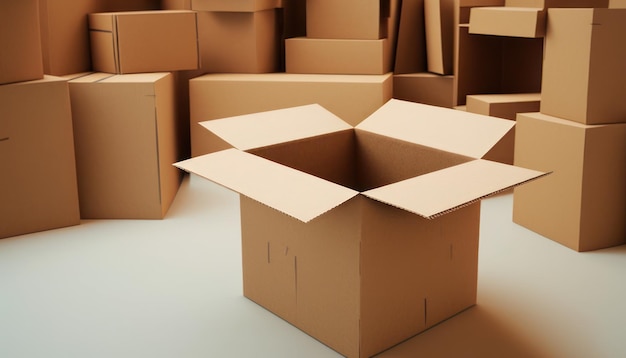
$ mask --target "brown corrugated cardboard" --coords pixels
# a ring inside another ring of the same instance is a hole
[[[161,0],[161,8],[165,10],[190,10],[192,9],[191,0]]]
[[[626,47],[622,46],[623,36],[626,31],[626,9],[548,9],[549,24],[545,40],[545,54],[543,67],[541,112],[550,115],[587,124],[626,122],[626,88],[624,84],[626,80]]]
[[[288,73],[331,74],[384,74],[391,71],[391,51],[389,39],[369,40],[339,39],[318,39],[305,37],[289,38],[285,42],[285,59],[286,63],[285,70]]]
[[[390,0],[315,0],[306,2],[306,36],[312,38],[335,39],[378,39],[387,37]]]
[[[512,7],[531,7],[547,9],[548,8],[606,8],[610,0],[505,0],[505,6]]]
[[[450,75],[445,76],[426,72],[418,73],[396,74],[393,78],[393,97],[397,99],[438,106],[450,108],[454,106],[453,97],[453,88],[454,78]]]
[[[424,17],[426,41],[427,67],[429,72],[446,75],[453,73],[454,50],[454,0],[424,0]]]
[[[72,118],[67,80],[45,75],[44,79],[4,85],[0,85],[0,195],[0,238],[79,224],[80,220],[72,128]]]
[[[242,247],[245,295],[342,354],[353,357],[369,357],[418,333],[474,304],[476,299],[477,258],[480,206],[472,204],[484,196],[538,177],[541,173],[480,159],[513,127],[510,121],[397,100],[391,100],[354,128],[317,104],[204,122],[205,126],[235,147],[177,163],[181,167],[241,193]]]
[[[175,196],[182,178],[181,174],[171,170],[173,163],[180,159],[177,133],[174,76],[169,73],[156,73],[117,75],[96,73],[70,80],[70,85],[80,202],[81,218],[93,218],[158,219],[163,218]]]
[[[99,13],[89,14],[89,29],[91,46],[92,66],[95,71],[123,74],[134,73],[199,69],[198,30],[196,12],[185,10],[161,10],[159,11],[138,11]]]
[[[626,243],[626,226],[624,220],[626,216],[626,134],[626,124],[587,125],[538,113],[518,114],[516,130],[515,164],[522,167],[554,172],[548,178],[514,189],[513,218],[515,222],[552,240],[577,251],[589,251],[618,245]]]
[[[515,120],[517,113],[534,112],[538,112],[540,107],[541,93],[520,93],[518,94],[495,94],[473,95],[468,95],[466,99],[466,110],[469,112],[497,117],[506,119]]]
[[[273,9],[281,6],[281,1],[277,0],[240,0],[236,1],[230,0],[191,0],[191,9],[198,11],[236,12],[252,12]]]
[[[426,56],[426,44],[424,18],[424,0],[402,0],[400,3],[400,11],[397,30],[397,39],[395,55],[394,74],[419,73],[427,71]]]
[[[505,36],[535,38],[544,36],[546,27],[546,11],[540,8],[504,7],[477,7],[471,9],[470,13],[469,32],[475,34]]]
[[[206,73],[261,73],[276,72],[279,67],[279,37],[277,13],[275,9],[255,12],[214,12],[204,11],[198,12],[199,34],[202,68]]]
[[[0,2],[0,19],[3,29],[0,33],[0,50],[2,54],[0,58],[0,84],[42,79],[44,74],[43,70],[42,53],[38,20],[39,16],[37,0],[25,0],[23,1],[6,1]]]
[[[74,74],[91,70],[91,64],[88,25],[88,14],[100,12],[117,11],[157,10],[160,4],[158,0],[83,0],[79,1],[73,0],[39,0],[40,8],[40,17],[43,57],[44,63],[44,73],[61,76]]]
[[[304,74],[270,73],[266,74],[209,74],[190,80],[191,144],[193,157],[224,148],[224,144],[198,125],[199,122],[220,118],[309,104],[317,103],[354,125],[360,122],[389,100],[392,96],[392,73],[381,75],[326,75]]]

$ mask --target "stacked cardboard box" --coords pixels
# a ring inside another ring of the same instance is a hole
[[[626,51],[621,44],[626,33],[626,9],[582,8],[578,9],[549,9],[547,26],[542,93],[540,112],[519,114],[517,120],[515,164],[533,169],[554,171],[553,175],[543,180],[515,190],[513,216],[515,222],[574,250],[588,251],[626,243],[626,185],[626,94],[626,67]]]

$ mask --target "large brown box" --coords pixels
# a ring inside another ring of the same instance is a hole
[[[88,29],[88,14],[93,13],[112,11],[124,11],[155,10],[160,8],[160,1],[155,0],[39,0],[40,8],[40,20],[42,44],[44,67],[44,73],[54,75],[63,76],[92,70],[91,64],[89,34]]]
[[[626,9],[548,9],[549,24],[545,40],[545,50],[543,67],[541,112],[550,115],[588,124],[592,124],[626,122],[626,66],[626,48],[623,43],[626,32]]]
[[[357,124],[375,111],[392,97],[392,74],[376,75],[331,75],[309,74],[269,73],[267,74],[207,74],[190,80],[190,116],[191,148],[192,156],[196,156],[224,148],[224,143],[220,139],[212,137],[209,132],[197,124],[203,121],[308,104],[318,103],[351,124]]]
[[[0,31],[0,84],[42,79],[44,74],[43,67],[39,25],[38,0],[25,0],[21,1],[0,1],[0,23],[2,23],[2,31]]]
[[[391,44],[388,39],[368,40],[340,39],[320,39],[304,37],[285,39],[285,73],[333,74],[368,74],[381,75],[391,71]]]
[[[207,178],[241,194],[242,247],[245,296],[258,303],[347,357],[370,357],[434,325],[474,304],[476,299],[480,205],[474,205],[480,198],[542,175],[538,172],[480,159],[514,126],[510,121],[397,100],[391,100],[354,128],[317,104],[204,122],[204,126],[235,147],[178,163],[179,167]]]
[[[113,75],[105,73],[95,73],[73,79],[69,82],[72,106],[81,217],[93,219],[160,219],[164,217],[178,190],[182,177],[172,164],[181,159],[178,143],[180,136],[177,132],[174,76],[170,73],[155,73],[120,75]]]
[[[80,219],[72,127],[72,115],[67,81],[57,77],[46,75],[44,79],[4,85],[0,85],[0,199],[0,238],[80,224]]]
[[[388,36],[388,20],[390,8],[390,0],[306,0],[306,36],[313,38],[336,39],[380,39]]]
[[[198,34],[200,45],[202,69],[207,73],[262,73],[277,72],[280,65],[279,53],[280,49],[279,44],[280,35],[278,26],[277,9],[249,12],[230,12],[198,11]]]
[[[98,13],[89,14],[89,27],[91,47],[92,65],[94,71],[120,74],[198,69],[200,56],[198,42],[198,32],[196,12],[185,10],[160,10],[158,11],[141,11]]]
[[[626,243],[626,174],[626,124],[587,125],[538,113],[518,114],[515,143],[515,165],[542,171],[554,171],[551,175],[542,180],[514,189],[513,218],[515,222],[552,240],[577,251],[587,251],[614,246]]]

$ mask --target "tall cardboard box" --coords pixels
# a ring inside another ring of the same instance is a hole
[[[0,1],[0,23],[2,27],[0,34],[0,50],[2,54],[0,58],[0,85],[8,83],[40,79],[44,76],[38,17],[38,0],[26,0],[22,1]]]
[[[424,0],[401,0],[394,3],[398,8],[397,32],[395,44],[394,63],[394,74],[419,73],[427,71],[426,52],[426,48],[424,8]]]
[[[626,225],[624,219],[626,215],[626,181],[626,123],[621,124],[587,125],[538,113],[518,114],[515,143],[515,165],[542,171],[553,171],[552,175],[514,190],[513,221],[575,251],[589,251],[618,245],[626,243]]]
[[[428,71],[438,74],[448,75],[453,73],[454,50],[454,33],[455,29],[454,20],[454,0],[424,0],[424,18],[426,41],[426,50]]]
[[[0,85],[0,198],[0,238],[80,224],[80,220],[70,101],[67,81],[57,77],[46,76],[39,80]]]
[[[336,39],[380,39],[388,36],[388,22],[390,7],[390,0],[306,0],[306,36],[313,38]]]
[[[542,173],[480,159],[510,130],[512,122],[404,101],[391,100],[354,128],[317,104],[204,122],[205,126],[235,147],[178,163],[178,167],[197,174],[240,193],[241,207],[244,295],[345,356],[352,357],[370,357],[430,327],[475,304],[476,295],[480,206],[476,202],[482,197],[537,177]]]
[[[262,73],[277,72],[280,64],[279,53],[279,30],[276,9],[265,10],[249,12],[233,12],[201,11],[197,13],[199,22],[198,35],[200,43],[202,68],[206,73]]]
[[[340,39],[320,39],[304,37],[286,39],[285,44],[285,73],[331,74],[381,75],[392,71],[391,44],[388,39],[368,40]]]
[[[198,123],[208,120],[315,103],[320,104],[349,123],[355,125],[364,119],[389,100],[392,96],[392,74],[376,75],[332,75],[310,74],[267,73],[269,74],[207,74],[190,80],[190,115],[191,147],[192,157],[225,148],[224,142],[203,129]]]
[[[174,76],[170,73],[155,73],[120,75],[94,73],[73,79],[69,82],[72,108],[81,217],[92,219],[160,219],[164,217],[178,190],[182,177],[171,165],[181,159],[178,143],[181,134],[177,132]]]
[[[186,10],[162,10],[160,11],[140,11],[97,13],[89,14],[89,28],[93,71],[121,74],[149,72],[187,70],[199,69],[200,56],[198,42],[198,32],[196,12]]]
[[[626,27],[626,9],[548,9],[548,26],[545,42],[545,54],[543,67],[541,112],[549,115],[589,124],[626,122],[626,85],[626,47],[622,45]]]

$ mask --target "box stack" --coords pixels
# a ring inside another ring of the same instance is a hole
[[[319,104],[352,124],[357,124],[390,99],[392,95],[392,75],[390,71],[391,56],[390,43],[386,37],[388,25],[389,1],[373,0],[308,0],[306,4],[306,36],[295,36],[285,40],[285,72],[275,73],[250,73],[242,67],[234,68],[232,63],[258,58],[254,53],[250,54],[232,52],[222,60],[230,66],[221,69],[232,73],[210,73],[190,80],[190,97],[191,153],[195,156],[227,148],[225,143],[202,128],[198,123],[203,121],[315,103]],[[258,27],[250,30],[251,34],[262,32]],[[209,5],[213,1],[207,0],[204,4]]]
[[[626,243],[626,185],[626,86],[626,50],[622,44],[626,29],[626,9],[596,8],[564,9],[552,8],[548,10],[540,112],[518,114],[515,153],[515,164],[524,167],[555,172],[546,179],[515,190],[513,216],[515,222],[576,251],[588,251]]]
[[[2,51],[0,58],[0,198],[0,238],[73,225],[80,223],[69,91],[67,81],[57,77],[44,74],[44,70],[40,37],[38,0],[0,1],[0,22],[9,30],[0,32],[0,47]]]

